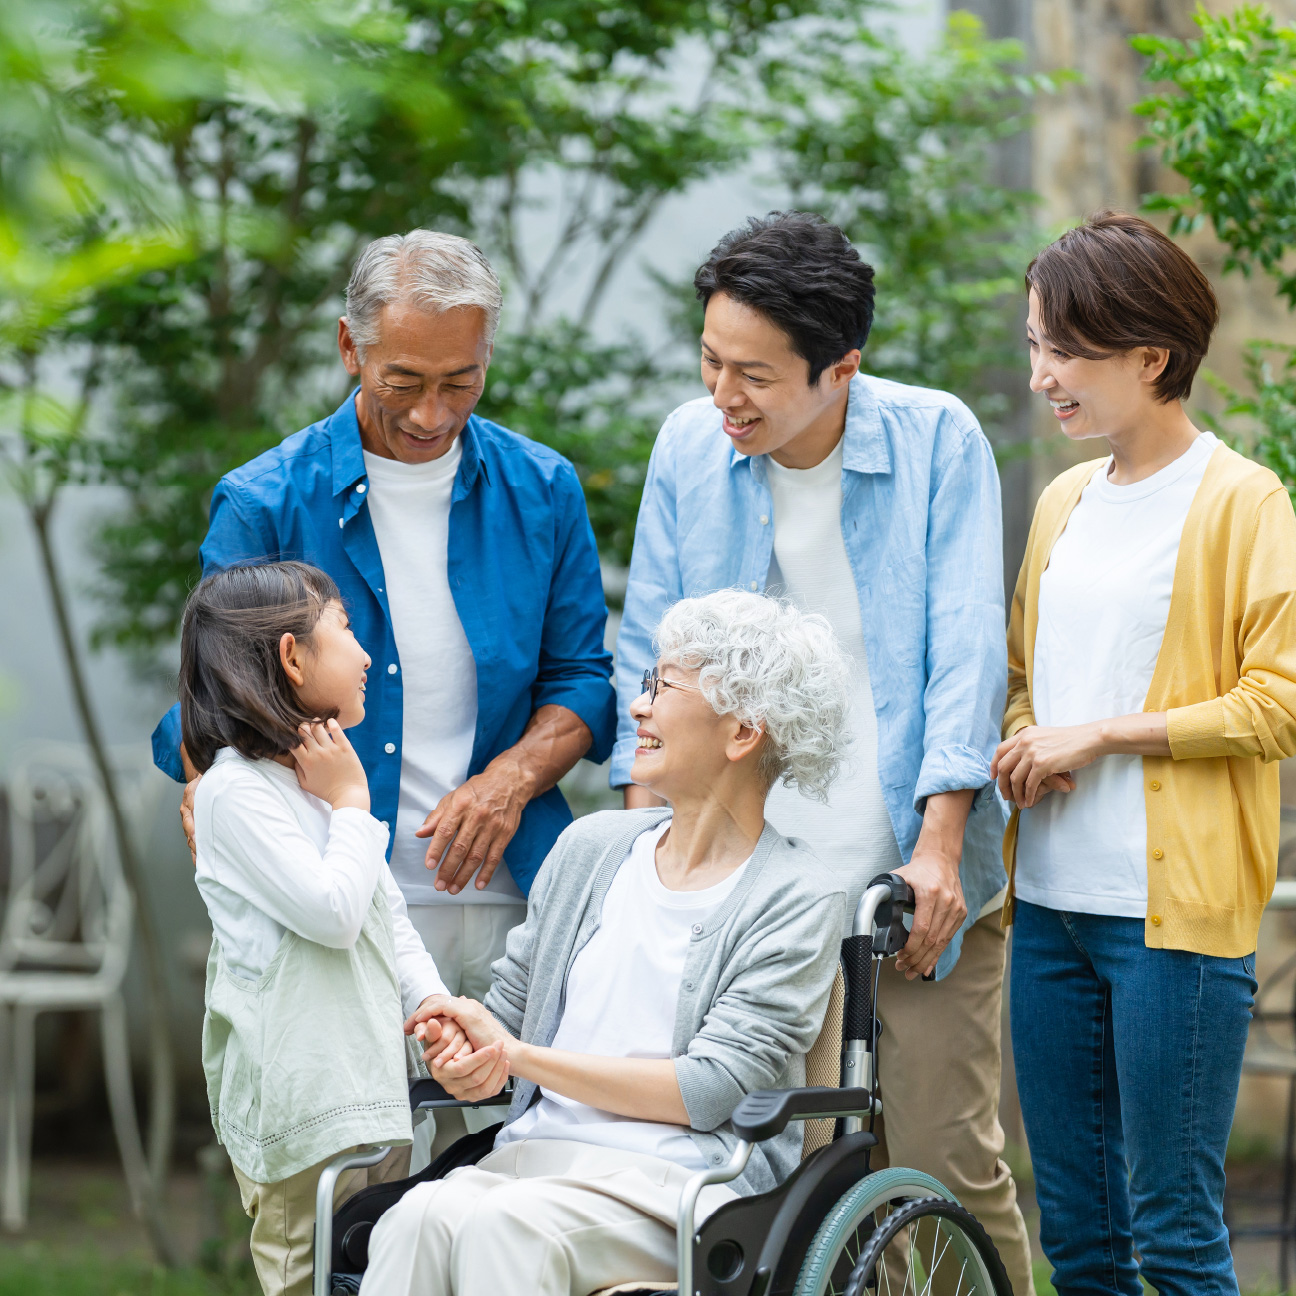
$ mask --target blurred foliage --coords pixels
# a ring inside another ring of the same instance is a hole
[[[1296,274],[1283,262],[1296,239],[1296,29],[1278,26],[1268,9],[1247,5],[1217,18],[1200,8],[1194,19],[1203,35],[1187,42],[1152,36],[1135,37],[1133,47],[1151,60],[1144,77],[1151,83],[1169,83],[1176,91],[1150,97],[1135,108],[1147,120],[1148,144],[1160,146],[1163,161],[1188,181],[1188,193],[1154,196],[1145,206],[1172,213],[1171,233],[1188,233],[1208,220],[1229,252],[1224,267],[1249,273],[1257,265],[1274,277],[1280,291],[1296,308]]]
[[[74,1250],[33,1245],[20,1249],[10,1246],[0,1252],[0,1296],[258,1296],[262,1288],[251,1273],[241,1280],[218,1277],[195,1268],[161,1269],[141,1260],[125,1259],[88,1248]]]
[[[1296,240],[1296,29],[1278,26],[1267,9],[1245,5],[1231,14],[1214,17],[1201,8],[1194,17],[1202,37],[1185,42],[1150,36],[1136,37],[1132,45],[1152,60],[1144,75],[1151,83],[1170,83],[1172,91],[1147,98],[1135,110],[1147,119],[1147,145],[1159,147],[1163,161],[1187,180],[1187,193],[1154,195],[1144,203],[1149,210],[1171,212],[1171,234],[1190,233],[1207,221],[1228,250],[1223,267],[1249,275],[1256,266],[1271,277],[1290,308],[1296,309],[1296,279],[1290,255]],[[1257,341],[1248,345],[1244,363],[1252,391],[1246,396],[1210,378],[1225,399],[1224,421],[1214,425],[1279,475],[1296,501],[1296,351],[1277,343]],[[1227,420],[1241,417],[1245,425],[1232,425]]]
[[[844,229],[876,271],[877,317],[863,361],[869,372],[900,381],[953,391],[970,403],[991,432],[1004,410],[1003,376],[1020,368],[1022,272],[1039,240],[1032,195],[999,183],[999,144],[1028,128],[1031,102],[1062,79],[1023,74],[1024,50],[1018,42],[987,39],[980,21],[964,11],[951,14],[942,44],[927,56],[910,54],[861,23],[844,39],[836,26],[815,32],[764,68],[772,102],[771,122],[781,141],[780,171],[802,209],[815,209]]]
[[[1249,394],[1241,393],[1212,375],[1206,376],[1225,401],[1222,418],[1204,416],[1212,429],[1276,473],[1296,503],[1296,347],[1257,341],[1249,343],[1244,354],[1244,367],[1251,390]],[[1250,432],[1240,432],[1231,419],[1245,419]]]
[[[10,329],[0,361],[0,398],[26,403],[27,446],[42,419],[68,475],[93,476],[123,488],[126,503],[98,533],[104,637],[146,658],[171,640],[198,562],[211,488],[221,474],[336,406],[349,386],[334,356],[334,326],[351,261],[370,238],[422,224],[459,231],[483,244],[505,279],[506,312],[480,413],[556,447],[576,464],[603,555],[625,563],[652,438],[680,383],[679,350],[651,348],[634,332],[608,337],[596,324],[610,287],[663,203],[700,180],[772,163],[780,184],[846,227],[879,269],[879,319],[866,364],[887,376],[955,389],[991,424],[997,411],[994,371],[1009,362],[1031,201],[994,181],[997,143],[1023,128],[1029,101],[1046,83],[1017,74],[1020,52],[957,14],[937,52],[916,58],[865,25],[870,0],[401,0],[379,7],[346,0],[8,0],[0,17],[0,64],[11,77],[0,92],[0,327]],[[658,322],[669,310],[670,291],[644,307]],[[677,311],[690,352],[692,308]],[[647,267],[665,285],[679,266]]]

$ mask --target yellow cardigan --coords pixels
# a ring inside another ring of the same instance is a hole
[[[1180,542],[1165,633],[1144,709],[1167,713],[1171,757],[1144,757],[1149,903],[1145,926],[1145,945],[1234,958],[1254,951],[1262,911],[1273,891],[1279,838],[1279,759],[1296,753],[1296,520],[1288,494],[1275,474],[1222,445],[1215,448],[1187,516]],[[1031,688],[1040,576],[1098,461],[1089,461],[1061,474],[1044,492],[1037,506],[1011,610],[1008,634],[1009,682],[1003,737],[1034,723]],[[1004,857],[1010,883],[1003,924],[1012,922],[1018,812],[1014,810],[1005,836]]]

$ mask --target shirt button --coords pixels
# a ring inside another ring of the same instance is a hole
[[[1161,786],[1159,781],[1154,780],[1150,782],[1150,787],[1152,791],[1159,791]]]
[[[759,519],[761,526],[768,525],[769,520],[768,515],[761,515]]]
[[[1161,849],[1157,848],[1152,851],[1153,858],[1159,860],[1163,857],[1163,853]]]
[[[1153,914],[1150,919],[1153,926],[1161,926],[1161,916]]]
[[[385,744],[384,750],[388,754],[394,754],[396,749],[394,743],[389,742]]]
[[[393,675],[397,673],[398,668],[395,663],[390,663],[387,669],[388,675]]]
[[[345,518],[339,518],[339,527],[343,529],[345,522]]]
[[[749,586],[750,590],[754,592],[758,590],[758,584],[756,581],[752,581]]]
[[[695,923],[692,927],[692,932],[696,935],[701,934],[703,930],[703,925],[699,923]]]
[[[366,491],[367,487],[365,483],[361,483],[356,486],[357,493],[363,493]]]
[[[386,830],[390,830],[389,821],[383,820],[380,822],[382,827]]]

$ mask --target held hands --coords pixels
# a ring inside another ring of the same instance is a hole
[[[304,790],[327,802],[335,809],[350,807],[369,812],[370,800],[366,775],[359,759],[337,720],[333,719],[326,722],[305,723],[299,727],[302,738],[301,744],[291,751],[299,783]]]
[[[469,999],[434,996],[422,1004],[405,1024],[405,1032],[430,1045],[422,1055],[433,1076],[452,1096],[465,1101],[479,1101],[500,1093],[510,1072],[509,1054],[520,1045],[481,1004]],[[447,1031],[452,1037],[461,1031],[467,1042],[453,1049],[445,1042]]]
[[[1087,724],[1061,727],[1027,726],[999,745],[991,764],[991,776],[997,779],[1002,796],[1022,809],[1031,808],[1048,792],[1069,792],[1075,789],[1074,771],[1090,764],[1102,753],[1096,725]]]
[[[455,1058],[468,1057],[473,1050],[465,1032],[453,1018],[446,1015],[445,1008],[451,1001],[447,995],[435,995],[427,997],[404,1024],[404,1034],[413,1036],[419,1043],[427,1045],[422,1056],[429,1067],[441,1065]]]
[[[438,869],[435,889],[457,895],[477,873],[476,887],[481,890],[489,883],[519,825],[522,812],[530,798],[530,781],[521,769],[513,769],[506,754],[443,798],[414,834],[420,838],[431,838],[424,863],[429,870]]]

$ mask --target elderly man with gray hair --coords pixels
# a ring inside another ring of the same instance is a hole
[[[417,230],[373,241],[355,264],[337,334],[341,360],[358,385],[335,412],[225,476],[215,489],[202,557],[203,573],[241,563],[297,558],[323,568],[340,586],[355,635],[371,657],[366,720],[349,734],[368,776],[374,814],[389,831],[389,858],[415,926],[453,992],[484,996],[509,929],[524,920],[526,894],[544,858],[572,817],[556,784],[583,756],[605,760],[614,738],[615,714],[598,557],[579,482],[572,465],[556,452],[473,414],[484,387],[502,302],[498,280],[479,248],[451,234]],[[187,772],[174,709],[153,735],[156,763],[178,780]]]

